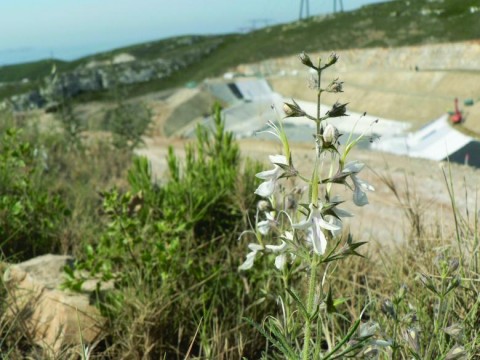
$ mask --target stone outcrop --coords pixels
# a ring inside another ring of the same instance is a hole
[[[9,101],[12,106],[14,110],[23,110],[21,111],[38,109],[43,107],[46,105],[47,101],[37,89],[28,93],[17,95],[12,96]]]
[[[10,98],[10,102],[14,111],[23,111],[47,107],[49,103],[60,102],[67,98],[71,98],[84,93],[103,91],[111,89],[119,85],[129,85],[167,78],[173,73],[185,68],[191,64],[199,61],[218,47],[221,41],[213,42],[208,46],[184,48],[178,56],[144,60],[138,59],[127,53],[116,54],[109,60],[91,61],[70,72],[58,74],[55,80],[45,79],[44,86],[37,90]],[[193,40],[189,37],[177,41],[176,46],[188,46]]]
[[[66,349],[77,349],[82,345],[91,345],[100,338],[105,321],[95,306],[90,303],[88,294],[74,294],[58,289],[63,280],[63,267],[72,265],[73,260],[70,256],[50,255],[44,255],[19,264],[9,266],[2,277],[8,293],[7,300],[9,315],[20,321],[29,338],[44,349],[46,356],[57,358],[64,355]]]

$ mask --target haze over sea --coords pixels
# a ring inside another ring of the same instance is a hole
[[[242,32],[269,25],[293,21],[298,19],[301,0],[295,0],[148,0],[88,0],[76,1],[54,0],[1,0],[0,5],[0,66],[4,65],[53,58],[71,60],[84,56],[120,47],[174,36],[190,34],[212,34]],[[332,13],[334,0],[310,0],[310,15]],[[351,10],[366,4],[382,2],[386,0],[343,0],[344,10]],[[338,8],[342,0],[337,0]]]

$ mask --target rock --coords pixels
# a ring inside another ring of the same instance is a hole
[[[15,95],[10,98],[11,105],[14,111],[24,111],[42,108],[45,105],[46,101],[39,91],[35,90],[24,94]]]
[[[72,266],[73,258],[68,256],[54,255],[44,255],[19,264],[9,266],[3,276],[4,283],[8,293],[7,301],[9,314],[22,322],[28,337],[45,350],[49,357],[57,358],[67,348],[78,347],[83,344],[89,345],[100,339],[105,321],[96,307],[90,303],[88,294],[75,294],[60,290],[59,286],[63,280],[63,266]]]
[[[134,56],[128,53],[120,53],[113,57],[112,62],[112,64],[118,64],[130,62],[135,61],[136,59]]]
[[[178,40],[171,48],[165,48],[166,52],[173,50],[179,46],[183,48],[180,54],[169,58],[159,58],[141,60],[128,53],[121,53],[108,60],[93,60],[76,68],[72,71],[57,74],[54,81],[49,75],[44,79],[43,86],[38,90],[24,94],[16,95],[10,98],[14,112],[48,107],[50,112],[52,107],[48,104],[59,103],[84,93],[89,93],[109,90],[119,85],[129,85],[148,82],[153,80],[166,78],[175,72],[185,68],[191,64],[200,61],[206,56],[214,51],[221,43],[221,39],[206,46],[190,49],[189,45],[202,40],[202,37],[195,37],[189,36]]]

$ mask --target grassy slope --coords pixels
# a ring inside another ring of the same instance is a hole
[[[131,86],[131,95],[137,95],[181,85],[188,81],[200,81],[206,77],[219,75],[232,67],[242,63],[254,62],[273,57],[289,55],[303,51],[374,47],[375,46],[398,46],[480,39],[479,13],[470,13],[470,6],[480,6],[480,0],[447,0],[440,2],[394,0],[389,2],[366,6],[354,11],[313,18],[303,21],[269,27],[251,33],[206,37],[195,37],[192,45],[181,41],[189,37],[174,38],[126,47],[80,59],[72,63],[56,61],[58,71],[66,71],[92,60],[105,60],[119,53],[128,52],[140,59],[171,58],[178,56],[195,46],[199,48],[221,39],[222,43],[216,50],[197,63],[176,73],[168,79],[158,80],[143,84],[139,84]],[[51,61],[41,61],[33,63],[0,67],[0,81],[17,81],[24,78],[39,79],[48,74],[51,68]],[[422,13],[429,11],[428,16]]]

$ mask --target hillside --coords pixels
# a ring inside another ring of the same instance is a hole
[[[115,72],[117,78],[122,79],[127,74],[125,81],[118,80],[121,85],[128,85],[130,96],[143,94],[158,90],[180,86],[190,81],[200,81],[207,77],[216,76],[240,64],[262,61],[269,58],[291,55],[303,51],[340,50],[344,49],[378,47],[392,47],[462,41],[480,38],[479,18],[480,0],[467,0],[459,2],[455,0],[419,0],[413,1],[396,0],[362,7],[354,11],[314,17],[301,21],[264,28],[250,33],[212,36],[188,36],[135,45],[85,57],[72,62],[46,61],[0,67],[0,99],[30,90],[41,83],[50,72],[54,62],[59,74],[73,73],[77,83],[88,82],[106,72]],[[100,85],[93,86],[72,95],[94,92],[93,98],[102,98],[102,92],[113,82],[109,78]],[[115,62],[122,54],[129,61]],[[193,55],[194,61],[189,61]]]

